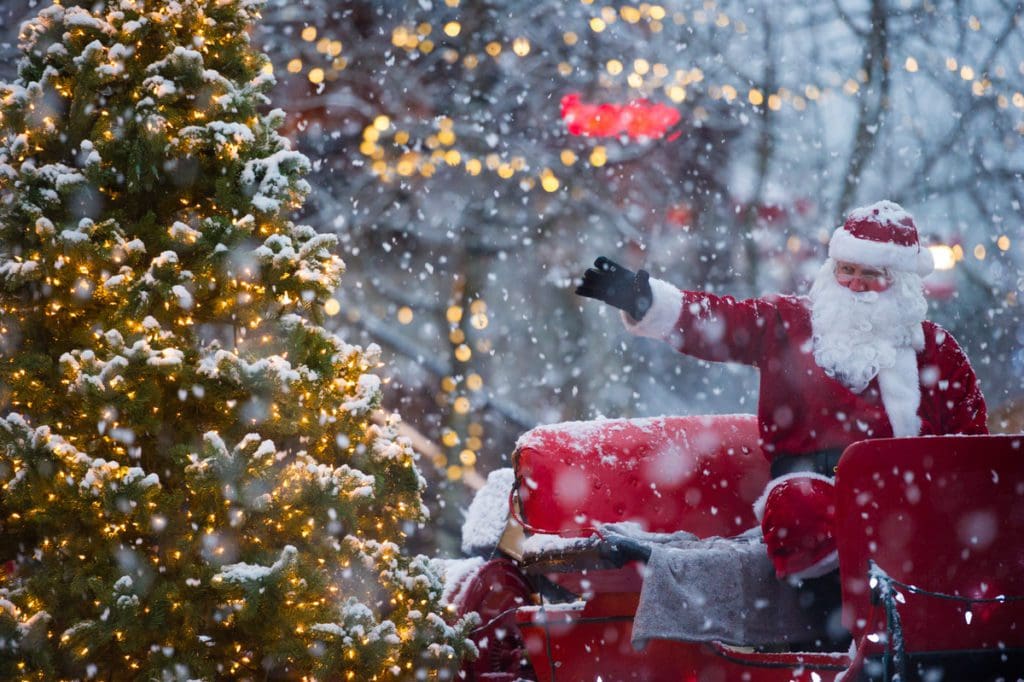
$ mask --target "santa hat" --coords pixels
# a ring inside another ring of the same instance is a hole
[[[767,551],[778,578],[808,579],[821,576],[835,569],[839,565],[835,539],[835,491],[832,479],[812,472],[795,472],[772,480],[753,507],[760,523]]]
[[[835,260],[847,261],[860,265],[915,273],[923,277],[931,273],[934,268],[933,259],[929,250],[921,247],[916,227],[912,216],[896,203],[884,200],[871,205],[855,209],[850,213],[843,225],[835,230],[829,245],[829,257]]]

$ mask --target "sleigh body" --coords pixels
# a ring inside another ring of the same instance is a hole
[[[490,680],[833,680],[847,670],[845,679],[888,679],[900,671],[905,679],[921,679],[930,671],[943,671],[952,680],[960,669],[993,676],[1024,668],[1024,588],[1024,436],[958,436],[864,441],[848,447],[836,473],[839,552],[844,621],[852,646],[835,652],[792,651],[783,640],[778,647],[750,647],[713,641],[653,639],[640,651],[631,645],[633,622],[643,581],[643,564],[632,562],[618,568],[600,557],[592,538],[602,523],[634,522],[648,532],[688,531],[702,537],[736,535],[757,524],[751,507],[769,479],[768,462],[759,449],[755,419],[746,415],[574,422],[537,428],[521,437],[514,458],[515,477],[506,531],[489,561],[464,578],[455,603],[460,612],[477,611],[484,621],[475,634],[482,656],[466,668],[467,679]]]

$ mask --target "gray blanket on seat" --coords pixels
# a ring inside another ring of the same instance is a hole
[[[718,641],[739,645],[761,645],[813,640],[824,635],[823,625],[815,622],[810,613],[801,607],[799,589],[777,579],[765,549],[759,527],[735,537],[698,539],[690,533],[652,534],[639,531],[633,524],[610,524],[602,529],[602,533],[623,535],[652,546],[652,553],[646,569],[638,608],[633,625],[632,642],[639,650],[651,639],[667,639],[693,641]]]

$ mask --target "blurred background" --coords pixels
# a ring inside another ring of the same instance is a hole
[[[456,556],[463,511],[490,471],[508,465],[518,436],[537,424],[597,418],[756,411],[756,373],[751,367],[705,364],[624,332],[614,309],[573,296],[574,279],[600,254],[678,285],[747,297],[775,291],[803,293],[825,255],[828,238],[850,208],[882,199],[897,201],[912,213],[940,268],[927,281],[932,318],[964,345],[983,384],[993,432],[1024,432],[1024,322],[1019,298],[1024,287],[1024,3],[1010,0],[744,0],[670,0],[656,4],[583,0],[268,0],[254,42],[271,57],[278,82],[271,105],[287,111],[286,135],[313,161],[312,192],[299,219],[341,239],[348,274],[325,312],[345,340],[384,348],[387,408],[399,411],[422,458],[433,522],[414,538],[420,551]],[[0,80],[17,78],[18,25],[48,1],[6,0],[0,4]]]

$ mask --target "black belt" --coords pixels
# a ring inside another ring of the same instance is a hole
[[[834,476],[839,459],[843,452],[842,448],[797,454],[780,454],[771,461],[771,475],[773,479],[783,475],[796,472],[814,472],[830,477]]]

